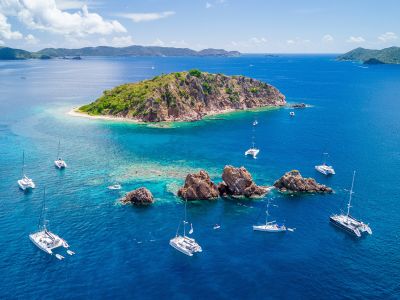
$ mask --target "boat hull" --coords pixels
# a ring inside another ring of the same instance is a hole
[[[351,229],[344,225],[340,222],[336,220],[332,217],[330,217],[330,223],[344,231],[349,234],[358,238],[361,237],[361,233],[357,230]]]
[[[253,230],[255,231],[270,232],[272,233],[285,232],[287,231],[286,227],[273,228],[273,227],[262,225],[253,225]]]

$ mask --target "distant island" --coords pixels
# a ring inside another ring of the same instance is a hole
[[[242,76],[228,76],[221,74],[214,74],[193,70],[186,72],[178,72],[157,76],[152,79],[134,83],[123,84],[112,89],[104,91],[103,95],[91,104],[85,105],[76,110],[75,113],[96,117],[115,118],[145,122],[180,121],[192,121],[199,120],[208,115],[213,115],[227,112],[264,107],[273,107],[282,106],[286,104],[284,95],[280,93],[278,89],[264,82]]]
[[[132,45],[134,46],[122,47],[110,47],[106,46],[92,47],[88,47],[76,49],[54,48],[48,48],[35,52],[31,52],[24,50],[5,47],[0,47],[0,60],[35,59],[45,59],[71,57],[94,56],[195,56],[199,57],[210,56],[223,56],[227,57],[234,56],[240,56],[242,53],[235,51],[228,51],[221,49],[206,49],[199,51],[186,48],[160,47],[156,46],[146,46]]]
[[[400,64],[400,47],[391,47],[380,50],[375,50],[367,49],[359,47],[344,54],[337,57],[338,60],[343,61],[359,61],[365,64]]]

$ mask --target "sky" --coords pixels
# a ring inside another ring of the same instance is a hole
[[[213,0],[50,0],[0,0],[0,46],[7,46],[34,51],[49,47],[77,48],[103,45],[121,47],[132,45],[145,45],[192,48],[198,50],[206,48],[222,48],[228,50],[237,50],[244,53],[342,53],[357,47],[379,49],[391,46],[400,46],[400,0]]]

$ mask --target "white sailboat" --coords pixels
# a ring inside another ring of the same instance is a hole
[[[274,220],[275,221],[268,221],[269,213],[270,200],[268,198],[268,200],[265,213],[266,213],[265,224],[259,225],[253,225],[253,229],[254,231],[273,232],[284,232],[288,230],[289,230],[284,224],[282,225],[276,224],[278,223]],[[289,231],[293,231],[293,228],[292,230]]]
[[[332,224],[345,231],[357,237],[361,237],[363,233],[372,234],[372,231],[368,224],[366,224],[361,221],[356,219],[350,215],[351,202],[352,198],[354,182],[356,172],[354,170],[351,188],[349,192],[349,201],[347,207],[347,214],[335,214],[330,216],[330,220]]]
[[[174,248],[179,251],[189,256],[193,256],[193,253],[200,252],[202,252],[202,249],[200,245],[194,239],[187,236],[186,235],[186,226],[188,223],[186,220],[186,211],[187,201],[185,201],[185,217],[183,221],[183,236],[179,235],[179,231],[181,223],[180,221],[176,234],[176,236],[170,240],[169,244]],[[189,231],[189,235],[193,233],[193,227],[191,223],[191,227]]]
[[[34,232],[29,235],[30,240],[40,249],[48,254],[52,255],[54,254],[52,250],[61,247],[65,248],[69,248],[68,243],[63,239],[57,235],[48,230],[46,223],[47,223],[46,216],[46,205],[45,198],[46,194],[44,189],[43,201],[43,205],[41,215],[39,219],[38,227],[38,231]],[[61,260],[65,257],[59,254],[55,254],[56,258]],[[73,255],[76,253],[70,250],[66,250],[69,255]]]
[[[55,166],[59,169],[63,169],[67,167],[67,165],[65,161],[60,158],[60,140],[58,144],[58,149],[57,158],[54,162]]]
[[[253,123],[252,130],[252,147],[245,151],[245,156],[250,156],[254,158],[252,159],[256,159],[258,154],[260,151],[259,149],[255,147],[255,127],[258,123],[256,119]]]
[[[24,155],[24,150],[23,153],[22,170],[22,179],[18,180],[17,182],[20,188],[24,191],[28,190],[33,189],[36,187],[35,184],[32,179],[25,175],[24,166],[25,168]]]
[[[326,164],[327,159],[328,155],[328,153],[323,153],[324,158],[323,160],[323,164],[321,165],[316,165],[315,168],[317,171],[327,176],[330,175],[335,175],[335,171],[333,167]]]

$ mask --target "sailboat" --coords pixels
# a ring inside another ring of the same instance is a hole
[[[57,160],[54,161],[55,166],[59,169],[63,169],[67,167],[67,165],[65,161],[60,158],[60,141],[59,139],[58,147]]]
[[[179,223],[178,228],[176,234],[176,236],[170,240],[169,244],[174,248],[179,251],[189,256],[193,256],[193,253],[200,252],[202,252],[202,249],[200,245],[194,239],[187,236],[186,235],[186,226],[188,223],[186,219],[187,201],[186,199],[185,204],[185,217],[182,223],[183,223],[183,236],[179,235],[179,231],[181,223],[182,222]],[[191,223],[190,227],[189,234],[193,234],[193,227]]]
[[[252,147],[246,151],[245,152],[245,156],[252,156],[255,160],[260,150],[259,149],[255,147],[255,140],[254,142],[255,136],[254,137],[255,131],[255,127],[258,123],[256,119],[253,123],[252,130]]]
[[[368,224],[366,224],[361,221],[356,219],[350,215],[351,202],[352,198],[354,183],[355,176],[356,172],[354,170],[351,188],[349,192],[349,201],[347,205],[347,214],[335,214],[330,216],[330,220],[332,224],[345,231],[357,237],[361,237],[363,233],[372,234],[372,231]]]
[[[39,219],[38,226],[38,231],[34,232],[29,235],[30,240],[40,249],[48,254],[52,255],[54,254],[52,250],[61,247],[68,249],[69,247],[68,243],[63,239],[57,235],[48,230],[46,223],[47,223],[46,216],[46,192],[44,188],[42,212]],[[59,254],[55,254],[56,258],[61,260],[65,257]],[[67,250],[67,254],[71,255],[75,254],[72,250]]]
[[[274,232],[284,232],[288,230],[285,225],[279,225],[275,222],[277,221],[268,221],[268,217],[270,216],[269,211],[270,201],[269,198],[266,207],[266,209],[265,214],[266,212],[265,224],[259,225],[253,225],[253,230],[255,231]],[[292,231],[294,230],[289,230]]]
[[[328,158],[328,153],[323,153],[324,158],[323,163],[322,165],[316,165],[315,168],[317,171],[327,176],[330,175],[334,175],[335,173],[335,171],[333,167],[326,164],[327,156]]]
[[[28,190],[33,189],[36,187],[35,184],[32,179],[25,175],[24,166],[25,168],[24,155],[24,150],[23,152],[22,169],[22,179],[21,179],[17,181],[20,188],[24,191]]]

